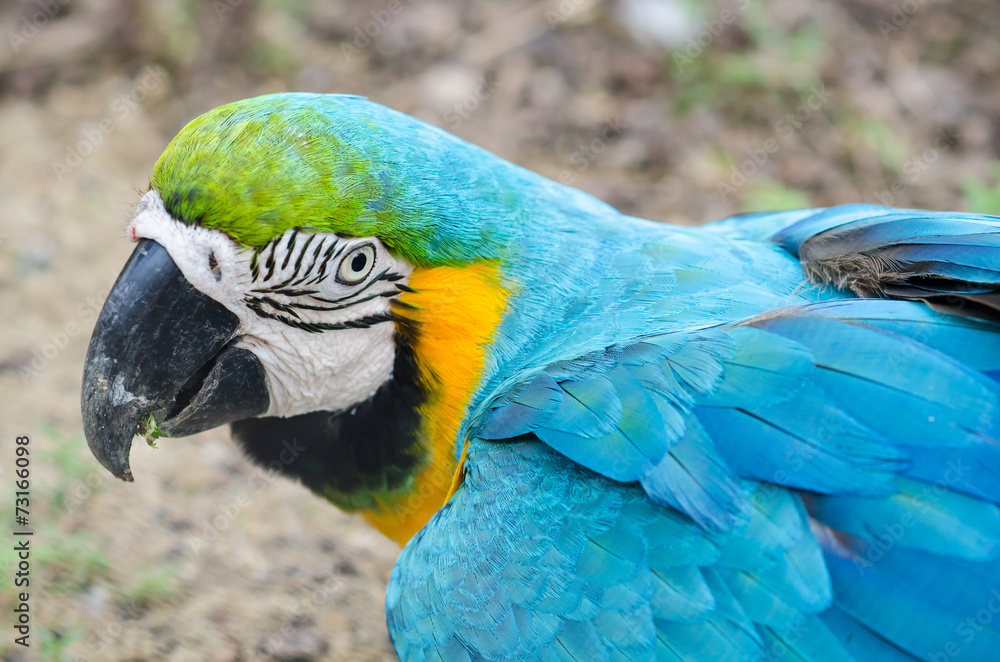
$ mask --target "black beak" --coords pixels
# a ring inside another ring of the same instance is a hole
[[[151,240],[142,240],[133,252],[112,289],[98,319],[89,346],[83,375],[82,410],[85,435],[90,449],[102,465],[118,477],[130,482],[129,451],[138,426],[150,414],[167,436],[183,436],[264,413],[270,405],[265,370],[251,351],[231,346],[238,330],[238,317],[222,305],[196,289],[186,280],[163,246]]]

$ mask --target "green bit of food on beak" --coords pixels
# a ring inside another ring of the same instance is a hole
[[[162,436],[163,433],[161,428],[156,422],[152,413],[149,413],[140,420],[136,430],[136,435],[143,437],[149,446],[155,449],[157,448],[155,441]]]

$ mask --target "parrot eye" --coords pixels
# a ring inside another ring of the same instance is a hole
[[[366,277],[371,271],[375,262],[375,248],[370,244],[366,244],[354,250],[345,257],[341,263],[337,275],[337,280],[344,284],[350,285],[358,283]]]

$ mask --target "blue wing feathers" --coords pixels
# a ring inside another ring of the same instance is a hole
[[[992,236],[1000,234],[997,217],[985,215],[898,209],[862,204],[853,204],[818,210],[807,210],[789,214],[786,218],[794,221],[776,229],[771,236],[772,240],[778,242],[793,255],[800,258],[803,245],[821,255],[837,252],[860,252],[894,244],[909,243],[919,240],[930,242],[935,237],[959,240],[964,236],[982,234]],[[777,214],[779,223],[784,220]],[[1000,246],[1000,235],[996,239]],[[801,215],[795,220],[795,214]]]
[[[759,659],[761,650],[759,634],[741,606],[731,594],[725,584],[710,571],[705,571],[705,582],[714,595],[715,606],[708,618],[701,622],[657,621],[657,637],[656,659],[693,661],[705,659],[720,660],[728,662],[741,662]]]
[[[938,604],[926,593],[926,585],[903,585],[882,573],[882,568],[889,565],[888,559],[880,558],[877,563],[863,562],[829,553],[826,558],[832,581],[837,605],[848,614],[900,648],[921,659],[927,659],[939,654],[960,653],[959,659],[976,660],[991,660],[1000,645],[1000,639],[995,629],[987,624],[976,630],[966,622],[970,618],[975,625],[976,612],[959,613]],[[983,584],[978,594],[981,599],[981,609],[987,609],[993,588]],[[932,564],[926,564],[921,571],[928,574],[941,571]]]
[[[808,516],[798,499],[783,490],[758,488],[754,492],[754,515],[749,528],[742,536],[729,538],[717,563],[718,571],[754,622],[769,627],[786,628],[794,626],[808,616],[823,611],[831,603],[831,591],[819,544],[813,536],[807,534]]]
[[[990,562],[972,561],[911,549],[904,545],[891,546],[878,564],[878,571],[889,581],[901,586],[933,603],[958,615],[969,614],[986,622],[977,612],[985,607],[988,612],[990,599],[995,598],[994,609],[1000,608],[1000,564],[994,560]],[[997,623],[991,617],[988,622],[979,624],[990,626],[994,633],[1000,634]]]
[[[885,538],[903,546],[942,555],[982,561],[1000,556],[1000,512],[994,505],[948,489],[941,483],[936,485],[898,478],[893,482],[900,490],[891,496],[875,499],[847,495],[819,496],[812,500],[810,510],[817,520],[838,530],[875,542]]]
[[[745,489],[751,496],[753,515],[746,530],[739,536],[728,536],[723,539],[716,565],[732,569],[754,572],[769,569],[781,561],[786,551],[799,543],[806,534],[806,519],[795,495],[789,491],[770,484],[745,482]]]
[[[876,299],[861,299],[857,300],[841,300],[815,304],[810,309],[811,314],[847,321],[855,324],[884,330],[907,337],[950,357],[967,367],[985,373],[1000,369],[1000,337],[996,325],[942,313],[920,304]]]
[[[685,565],[667,569],[661,568],[651,570],[651,588],[650,603],[653,619],[661,621],[694,622],[703,622],[715,608],[715,601],[712,593],[697,566]]]
[[[806,384],[814,369],[813,355],[805,346],[793,340],[749,326],[740,326],[728,330],[727,335],[735,341],[735,349],[733,355],[723,360],[723,375],[718,387],[698,400],[702,405],[717,405],[733,407],[764,407],[780,403],[793,397]]]
[[[497,345],[503,348],[471,409],[465,481],[454,497],[404,549],[387,592],[387,615],[396,650],[407,659],[532,660],[799,660],[809,662],[944,660],[964,662],[991,659],[1000,645],[1000,332],[994,318],[1000,273],[1000,218],[851,205],[823,210],[746,215],[698,230],[633,226],[628,218],[605,228],[605,242],[587,248],[543,298],[524,283],[523,314],[499,327]]]
[[[765,408],[741,409],[718,407],[700,407],[695,410],[699,420],[716,442],[720,453],[739,476],[822,492],[848,492],[882,494],[891,491],[886,484],[891,472],[899,470],[905,458],[901,451],[887,444],[883,438],[829,403],[818,388],[813,387],[794,400]]]
[[[564,393],[560,406],[545,423],[546,428],[583,437],[603,437],[613,432],[621,419],[623,406],[615,385],[609,377],[602,376],[593,378],[574,381],[567,380],[560,385]]]
[[[851,655],[850,659],[860,662],[915,662],[918,658],[912,656],[872,631],[844,612],[839,607],[835,606],[825,611],[819,618],[822,622],[841,644],[844,649]]]
[[[801,619],[790,627],[780,628],[766,626],[761,628],[765,651],[765,659],[779,659],[791,662],[855,662],[856,658],[845,649],[843,640],[836,635],[818,618],[813,616]]]
[[[722,460],[704,429],[696,420],[691,419],[684,423],[686,435],[670,449],[655,466],[640,477],[640,484],[652,499],[688,514],[700,525],[721,530],[729,530],[745,523],[749,518],[749,506],[747,497],[727,464]]]

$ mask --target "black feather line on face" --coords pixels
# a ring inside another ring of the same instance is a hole
[[[282,271],[286,269],[291,257],[294,252],[295,243],[298,233],[298,229],[293,229],[290,234],[288,240],[285,250],[285,256],[281,266]]]
[[[358,319],[335,323],[309,322],[299,319],[294,319],[263,309],[264,303],[298,318],[298,314],[281,303],[279,307],[275,306],[273,300],[265,298],[252,298],[245,300],[247,307],[260,317],[278,321],[290,327],[297,328],[312,333],[337,330],[368,328],[381,323],[398,321],[392,313],[380,313],[364,316]]]
[[[287,418],[271,417],[248,419],[231,424],[232,435],[256,464],[300,480],[309,489],[347,510],[377,507],[376,497],[408,486],[420,468],[428,459],[429,451],[419,443],[420,416],[419,408],[428,398],[406,333],[396,335],[396,354],[392,377],[380,386],[373,397],[346,410],[337,412],[316,412]]]
[[[256,248],[252,251],[251,264],[251,270],[252,282],[256,282],[259,275],[258,258],[260,254],[260,249]]]
[[[292,273],[284,280],[276,285],[263,289],[253,290],[259,292],[269,291],[275,292],[282,288],[297,286],[309,279],[318,262],[318,256],[323,248],[325,239],[321,239],[310,259],[306,264],[305,272],[299,277],[309,247],[316,235],[310,234],[298,255]],[[319,274],[307,284],[314,284],[325,279],[325,274],[328,262],[338,257],[345,250],[346,246],[339,245],[336,240],[329,247],[324,255]],[[289,244],[293,247],[285,255],[281,269],[285,269],[294,251],[294,234]]]
[[[266,282],[270,279],[273,274],[275,265],[275,252],[277,241],[271,241],[268,246],[270,249],[268,256],[265,261],[265,265],[267,272],[263,280]]]
[[[276,310],[290,314],[297,318],[299,317],[298,313],[287,305],[268,297],[258,297],[250,301],[255,305],[260,307],[260,304],[265,304]]]
[[[344,296],[333,299],[309,295],[314,299],[326,303],[337,304],[346,302],[355,297],[361,294],[380,281],[391,280],[393,276],[399,276],[396,274],[389,274],[388,268],[374,278],[370,279],[364,286],[352,293]]]
[[[279,285],[265,288],[255,288],[250,292],[262,294],[279,294],[291,297],[307,296],[318,293],[318,290],[300,290],[285,288]]]
[[[318,263],[318,257],[324,245],[324,240],[321,240],[318,244],[310,260],[310,262],[303,276],[289,285],[292,286],[296,286],[300,285],[311,276],[314,269]],[[303,255],[305,252],[303,249]]]
[[[292,327],[313,333],[354,328],[367,328],[375,324],[398,320],[390,313],[368,315],[357,319],[334,323],[305,321],[297,311],[306,310],[321,312],[339,311],[378,298],[394,298],[402,292],[413,292],[411,288],[399,282],[404,276],[386,269],[372,278],[368,278],[364,285],[345,296],[334,298],[318,296],[319,290],[296,287],[304,283],[308,286],[320,282],[337,270],[328,271],[329,265],[338,261],[349,245],[335,238],[327,245],[328,237],[321,237],[307,261],[306,256],[317,235],[311,232],[299,249],[291,274],[280,283],[251,289],[251,294],[243,298],[247,307],[260,317],[275,320]],[[281,261],[280,271],[286,270],[296,250],[296,239],[300,231],[296,228],[288,233],[283,256],[279,254],[280,237],[254,250],[251,260],[252,281],[257,282],[259,270],[259,256],[267,252],[264,265],[268,271],[262,280],[266,283],[273,277],[277,263]],[[396,290],[385,290],[361,296],[378,282],[394,283]],[[308,297],[324,305],[293,301],[300,297]],[[278,295],[290,298],[288,302],[280,301],[268,295]]]
[[[306,284],[311,285],[324,281],[327,275],[326,271],[328,266],[332,259],[336,259],[344,249],[346,247],[340,246],[335,256],[334,252],[338,247],[338,243],[334,242],[327,250],[324,255],[323,260],[321,264],[319,273],[315,279],[311,280]]]
[[[296,260],[292,276],[288,279],[290,281],[298,276],[304,258],[309,246],[315,238],[316,234],[309,234],[307,239],[301,250],[297,259]]]
[[[316,296],[317,290],[296,290],[285,288],[280,285],[250,290],[254,293],[266,296],[246,296],[244,302],[250,310],[260,317],[279,321],[291,327],[313,332],[319,332],[352,328],[368,328],[372,325],[389,321],[399,321],[390,313],[368,315],[361,318],[337,323],[309,322],[303,321],[296,309],[329,312],[344,310],[356,305],[378,298],[395,298],[404,291],[414,291],[396,282],[394,290],[382,290],[360,298],[356,298],[377,283],[386,281],[393,282],[403,277],[395,273],[390,273],[387,269],[353,293],[336,299],[332,299]],[[304,296],[323,303],[335,304],[330,306],[322,306],[294,301],[284,302],[278,301],[267,294],[287,296],[291,299]],[[288,315],[282,315],[272,311],[278,311]]]
[[[398,296],[401,292],[388,290],[370,294],[367,296],[342,305],[326,306],[320,306],[301,303],[293,301],[288,303],[287,306],[303,310],[326,311],[336,311],[345,309],[357,304],[363,303],[380,297],[385,298],[390,298]]]

